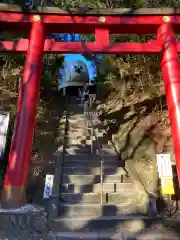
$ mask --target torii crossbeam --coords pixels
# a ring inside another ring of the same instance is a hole
[[[180,33],[180,9],[165,8],[157,9],[139,9],[135,10],[129,9],[90,9],[85,11],[81,9],[71,9],[67,11],[54,7],[40,7],[35,10],[28,8],[25,9],[15,5],[0,4],[0,28],[1,32],[6,31],[22,33],[27,30],[31,32],[29,39],[21,39],[16,42],[10,41],[0,41],[0,52],[27,52],[20,92],[18,101],[16,122],[9,157],[9,164],[7,170],[4,186],[3,199],[4,206],[11,207],[17,206],[23,203],[25,195],[25,189],[29,168],[34,131],[36,111],[36,104],[38,100],[41,72],[42,70],[42,59],[43,53],[81,53],[138,54],[161,54],[162,59],[161,62],[170,120],[178,175],[180,183],[180,68],[178,60],[178,52],[180,52],[180,42],[176,40],[175,33]],[[46,39],[49,33],[66,33],[95,34],[95,42],[91,42],[59,43],[52,39]],[[141,35],[150,34],[155,34],[157,38],[145,43],[112,43],[110,40],[110,34],[137,34]]]

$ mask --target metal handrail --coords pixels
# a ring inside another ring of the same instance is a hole
[[[101,165],[100,167],[101,171],[100,170],[101,174],[101,204],[103,204],[103,191],[104,193],[103,188],[103,171],[104,159],[102,149],[102,145],[100,144],[99,143],[98,139],[94,126],[92,119],[92,113],[90,114],[89,110],[92,106],[92,102],[89,100],[88,116],[89,117],[90,115],[90,118],[87,119],[90,121],[92,129],[92,135],[95,136],[96,144],[97,142],[97,147],[99,152]]]

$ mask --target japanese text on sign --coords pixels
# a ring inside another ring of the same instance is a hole
[[[43,198],[46,199],[47,199],[51,196],[52,192],[53,185],[54,175],[46,175],[45,185],[44,189],[44,193]]]

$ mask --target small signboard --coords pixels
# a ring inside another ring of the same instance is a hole
[[[4,155],[6,144],[8,130],[10,118],[10,114],[7,112],[0,112],[0,160],[3,160],[4,159]]]
[[[170,154],[157,154],[156,157],[157,157],[157,161],[158,171],[159,177],[161,181],[162,193],[164,195],[171,195],[175,194],[173,180],[173,176],[171,160]]]
[[[173,180],[172,178],[161,178],[161,182],[162,192],[163,195],[171,195],[175,194]]]
[[[47,199],[51,196],[52,192],[53,186],[54,175],[46,175],[45,183],[44,192],[43,198],[46,199]]]

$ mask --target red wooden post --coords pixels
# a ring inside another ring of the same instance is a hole
[[[172,26],[170,23],[164,23],[158,30],[158,40],[161,42],[162,46],[162,55],[161,64],[164,82],[164,87],[165,87],[167,103],[169,112],[169,116],[171,127],[172,136],[175,154],[177,171],[178,175],[179,182],[180,184],[180,66],[178,60],[177,45],[176,40]]]
[[[44,25],[41,21],[40,16],[34,16],[34,20],[32,24],[32,28],[30,34],[30,38],[25,64],[24,69],[24,73],[21,84],[18,102],[17,111],[16,123],[14,127],[14,133],[12,141],[11,146],[9,157],[9,161],[6,175],[5,180],[3,194],[2,199],[3,207],[17,207],[23,204],[25,197],[26,185],[29,172],[29,168],[32,148],[32,144],[34,132],[36,113],[36,104],[39,96],[40,80],[42,68],[42,62],[44,43],[45,38],[44,29]]]

